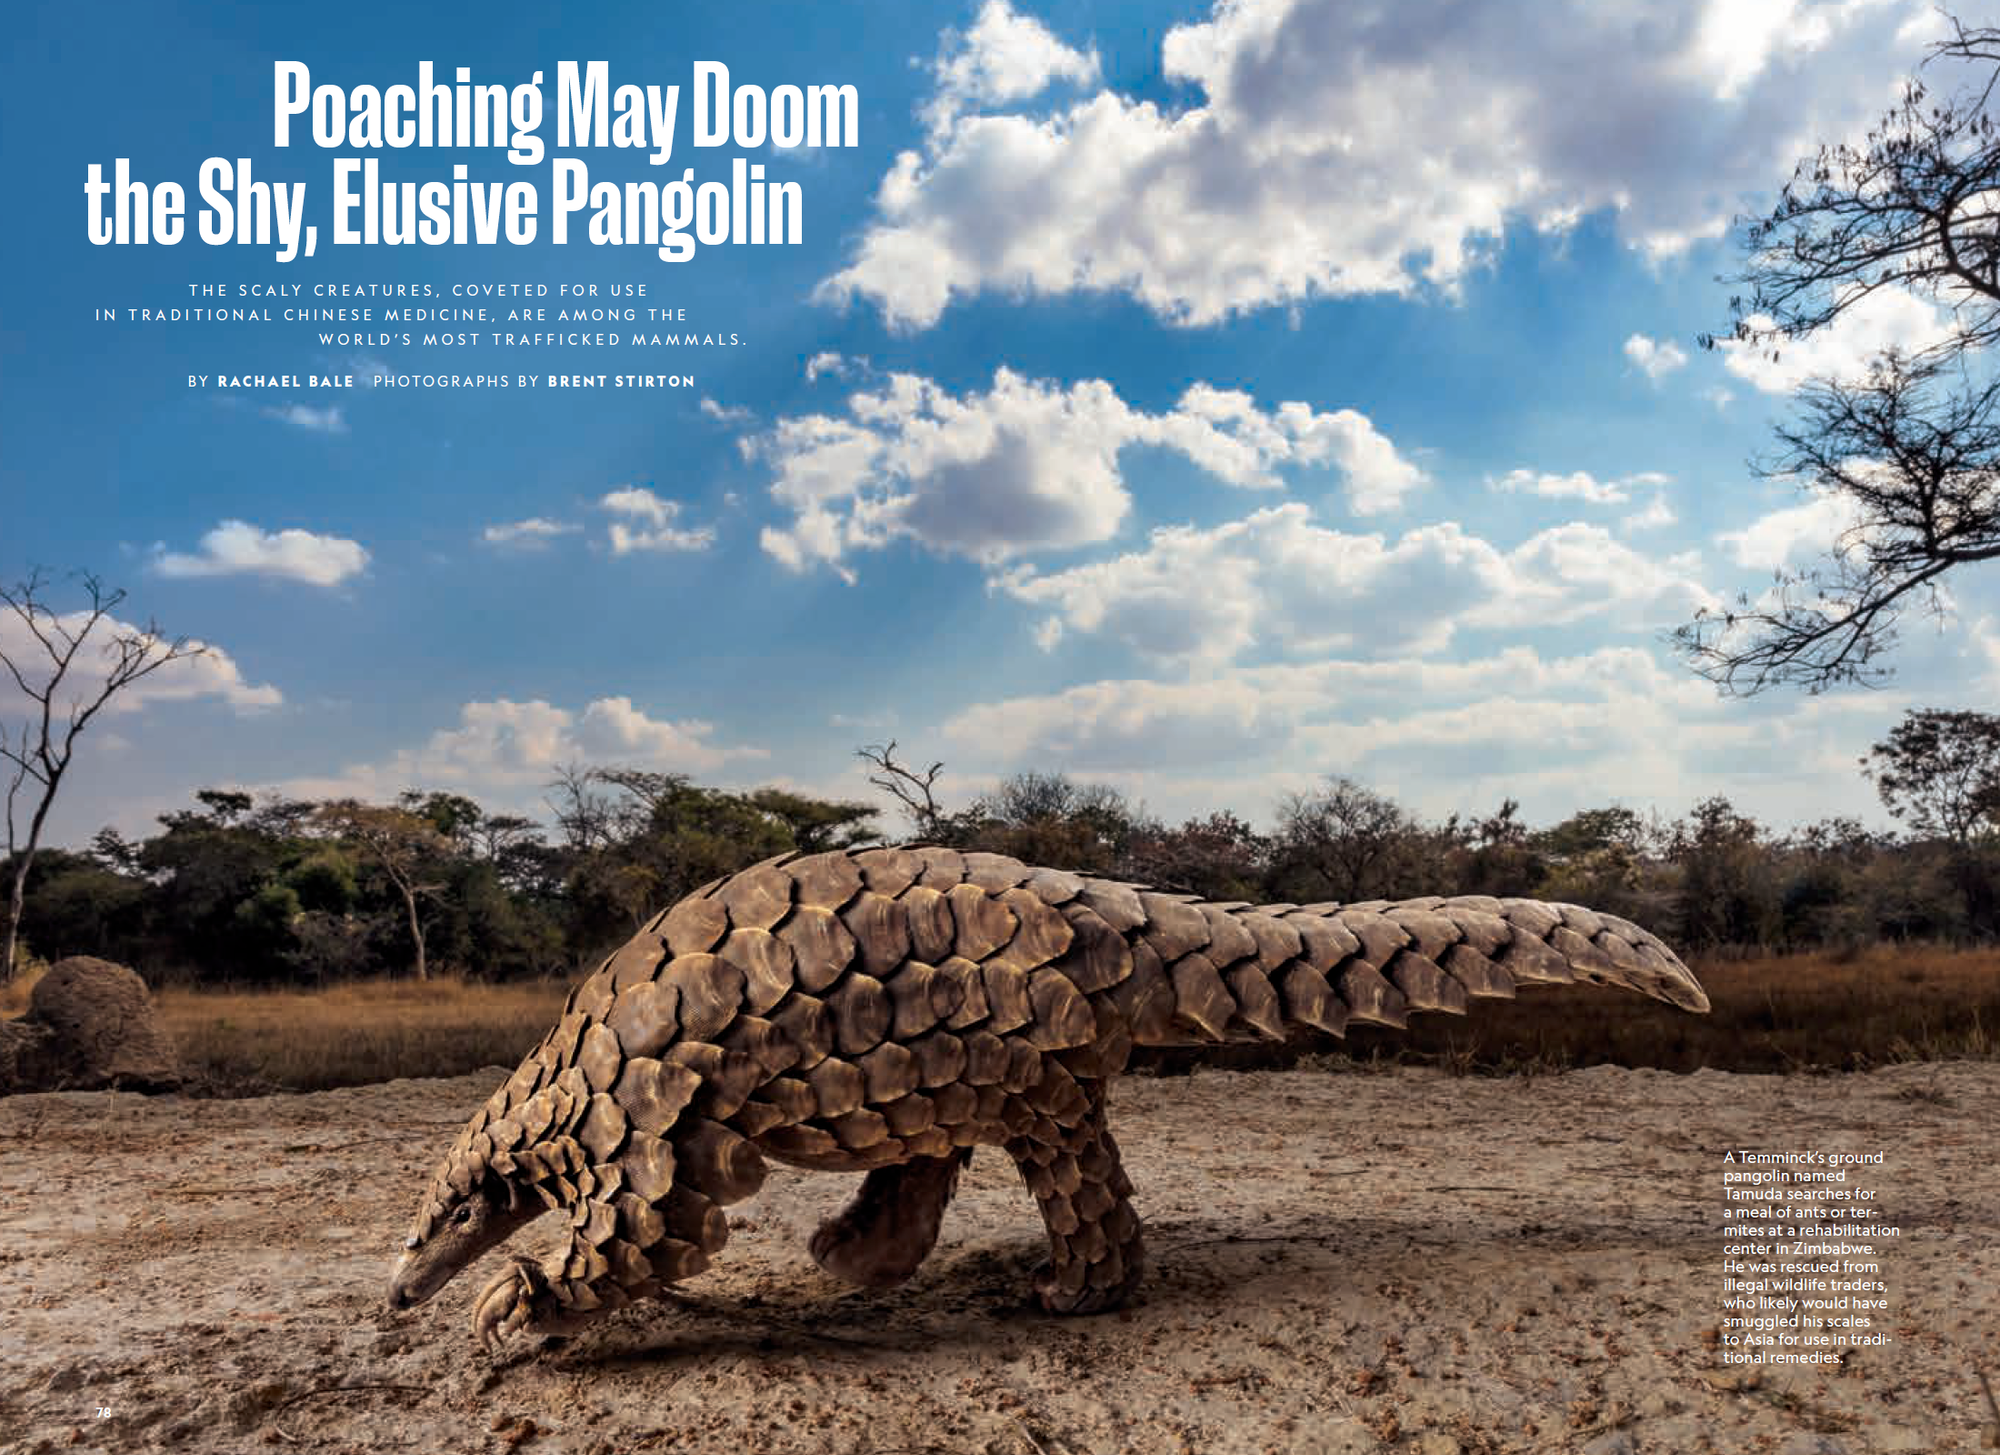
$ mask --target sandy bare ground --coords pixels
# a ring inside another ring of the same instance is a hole
[[[423,1310],[390,1316],[380,1303],[390,1260],[433,1159],[498,1075],[229,1102],[63,1093],[0,1101],[0,1450],[851,1451],[1060,1455],[1070,1451],[1784,1452],[1977,1450],[1988,1415],[1974,1371],[2000,1334],[2000,1064],[1956,1064],[1827,1078],[1593,1071],[1529,1080],[1289,1072],[1120,1082],[1114,1110],[1148,1225],[1153,1271],[1144,1304],[1118,1315],[1058,1321],[1027,1311],[1020,1292],[1042,1245],[1038,1218],[1002,1154],[980,1153],[936,1255],[913,1283],[888,1295],[847,1290],[811,1266],[802,1244],[852,1180],[776,1169],[713,1272],[568,1344],[522,1346],[492,1365],[470,1343],[467,1311],[488,1271],[475,1269]],[[1726,1368],[1719,1360],[1720,1155],[1728,1145],[1888,1152],[1875,1184],[1902,1241],[1887,1256],[1894,1347],[1857,1350],[1836,1370]]]

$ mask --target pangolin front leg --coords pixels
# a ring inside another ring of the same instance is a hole
[[[1076,1124],[1064,1127],[1044,1117],[1005,1145],[1038,1203],[1049,1235],[1051,1261],[1035,1273],[1034,1289],[1041,1306],[1050,1313],[1093,1313],[1122,1306],[1141,1281],[1144,1263],[1141,1224],[1130,1200],[1132,1189],[1106,1121],[1105,1082],[1078,1081],[1089,1100],[1089,1110]]]
[[[668,1280],[657,1273],[651,1260],[626,1253],[615,1266],[588,1239],[588,1233],[579,1228],[573,1235],[567,1256],[547,1266],[522,1255],[512,1259],[507,1269],[489,1283],[474,1306],[473,1329],[479,1344],[488,1352],[513,1335],[552,1336],[576,1333],[600,1316],[640,1298],[660,1293]],[[690,1272],[705,1264],[706,1256],[682,1256],[681,1267]]]
[[[575,1197],[568,1207],[570,1234],[567,1252],[545,1266],[520,1258],[485,1290],[474,1311],[474,1330],[484,1348],[515,1333],[554,1335],[574,1332],[601,1316],[703,1271],[728,1240],[729,1226],[723,1207],[754,1194],[764,1178],[764,1162],[747,1140],[715,1121],[695,1115],[677,1124],[671,1140],[629,1144],[625,1164],[589,1166],[563,1189]]]
[[[808,1245],[814,1260],[830,1274],[863,1287],[888,1288],[910,1279],[935,1246],[943,1218],[972,1149],[965,1147],[943,1156],[914,1158],[870,1171],[851,1203],[820,1226]]]
[[[584,1322],[580,1316],[571,1315],[555,1292],[556,1283],[536,1261],[519,1255],[511,1260],[507,1270],[490,1281],[475,1304],[473,1323],[475,1337],[484,1351],[489,1352],[515,1334],[550,1335],[572,1332]]]

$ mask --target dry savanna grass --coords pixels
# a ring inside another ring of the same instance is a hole
[[[1711,998],[1711,1013],[1699,1017],[1623,991],[1589,986],[1525,988],[1515,1001],[1475,1001],[1468,1016],[1417,1016],[1406,1033],[1366,1026],[1351,1033],[1343,1050],[1352,1057],[1416,1057],[1466,1071],[1514,1071],[1605,1064],[1687,1071],[1704,1067],[1742,1072],[1862,1068],[1905,1061],[1992,1057],[2000,1047],[2000,950],[1880,945],[1857,951],[1698,960],[1691,966]]]
[[[490,1065],[514,1066],[556,1020],[570,987],[559,980],[496,985],[433,979],[426,982],[369,980],[322,990],[229,991],[165,989],[155,995],[158,1008],[194,1084],[224,1093],[250,1093],[275,1089],[305,1091],[420,1076],[452,1076]]]
[[[1686,1071],[1704,1067],[1740,1071],[1861,1068],[1901,1061],[1994,1056],[2000,1037],[2000,949],[1960,950],[1930,946],[1879,946],[1858,952],[1705,961],[1694,966],[1713,1003],[1711,1015],[1693,1016],[1627,992],[1593,987],[1527,988],[1517,1000],[1476,1000],[1468,1016],[1418,1015],[1406,1031],[1358,1025],[1343,1042],[1151,1054],[1161,1070],[1199,1063],[1247,1068],[1294,1064],[1434,1063],[1465,1073],[1538,1071],[1601,1064]],[[407,1077],[456,1075],[488,1065],[512,1066],[556,1020],[569,986],[557,980],[501,985],[436,980],[360,982],[325,990],[228,991],[164,989],[156,1000],[195,1086],[221,1093],[322,1089]],[[7,999],[25,999],[18,984]]]
[[[23,953],[18,961],[13,977],[0,987],[0,1016],[13,1017],[23,1014],[29,1007],[34,986],[51,968],[48,962],[30,953]]]

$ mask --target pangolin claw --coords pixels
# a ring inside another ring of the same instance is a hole
[[[477,1302],[473,1318],[473,1329],[482,1351],[490,1355],[509,1336],[526,1328],[534,1318],[537,1296],[547,1289],[547,1280],[538,1264],[526,1257],[516,1257],[506,1271],[489,1283]]]

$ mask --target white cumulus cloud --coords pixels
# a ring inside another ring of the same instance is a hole
[[[107,702],[104,712],[113,715],[137,711],[153,703],[215,698],[242,713],[278,707],[284,699],[278,687],[247,681],[238,663],[223,648],[195,639],[187,644],[200,652],[162,666],[132,683]],[[105,671],[112,665],[111,643],[119,637],[146,637],[146,629],[111,615],[93,626],[53,702],[60,712],[102,685]],[[31,688],[45,691],[52,665],[44,647],[17,612],[0,612],[0,653],[15,665]],[[9,720],[32,705],[9,674],[0,671],[0,721]],[[89,622],[85,612],[66,612],[37,618],[44,634],[54,637],[51,626],[72,637],[82,634]],[[155,636],[150,639],[164,647],[167,641]]]
[[[726,424],[738,425],[748,423],[754,419],[754,412],[743,406],[724,406],[712,398],[704,396],[700,400],[698,406],[699,412],[704,416]]]
[[[1199,326],[1248,310],[1312,299],[1454,288],[1516,222],[1559,232],[1590,212],[1610,211],[1624,239],[1656,259],[1722,234],[1732,213],[1767,195],[1819,138],[1855,135],[1893,98],[1895,84],[1919,54],[1897,32],[1925,8],[1918,0],[1788,0],[1748,7],[1739,0],[1498,0],[1477,6],[1426,0],[1385,8],[1335,0],[1218,0],[1207,18],[1166,31],[1159,71],[1188,101],[1164,103],[1101,87],[1080,98],[1033,102],[1048,78],[1084,81],[1091,59],[1013,12],[990,7],[940,64],[926,141],[891,164],[850,264],[824,282],[823,297],[868,299],[897,327],[930,327],[953,299],[990,291],[1051,295],[1080,291],[1128,293],[1167,321]]]
[[[1644,472],[1609,480],[1600,480],[1588,472],[1578,471],[1560,475],[1523,469],[1516,469],[1488,483],[1494,488],[1507,493],[1525,493],[1553,499],[1575,499],[1598,504],[1621,503],[1629,501],[1633,487],[1664,485],[1667,477],[1654,472]]]
[[[1655,382],[1687,364],[1688,356],[1685,350],[1672,341],[1656,341],[1642,334],[1634,333],[1624,342],[1623,351],[1627,360]]]
[[[1020,102],[1038,95],[1060,80],[1086,86],[1099,80],[1099,61],[1095,52],[1083,53],[1062,42],[1037,19],[1016,12],[1006,0],[985,0],[974,25],[962,35],[947,31],[934,70],[937,90],[926,116],[933,129],[945,127],[970,105]]]
[[[997,585],[1017,599],[1052,612],[1037,628],[1037,639],[1046,649],[1071,633],[1104,637],[1154,660],[1206,664],[1229,661],[1257,648],[1291,657],[1340,650],[1367,658],[1441,651],[1460,629],[1561,625],[1601,616],[1617,626],[1657,626],[1713,601],[1684,558],[1661,560],[1636,552],[1599,527],[1575,522],[1543,531],[1506,551],[1450,522],[1422,526],[1392,541],[1379,534],[1352,534],[1316,525],[1305,505],[1293,501],[1208,530],[1175,525],[1154,529],[1143,549],[1047,575],[1020,567],[997,578]]]
[[[1668,502],[1664,493],[1656,493],[1646,507],[1629,515],[1619,523],[1620,532],[1627,534],[1663,528],[1677,522],[1677,515]]]
[[[500,546],[532,547],[544,545],[556,537],[577,532],[581,528],[575,524],[541,517],[532,517],[516,521],[488,525],[482,530],[480,540],[486,544]]]
[[[994,563],[1034,550],[1077,547],[1111,538],[1126,518],[1131,500],[1118,456],[1129,445],[1148,444],[1177,451],[1226,484],[1253,489],[1277,489],[1283,472],[1323,466],[1339,472],[1351,508],[1364,515],[1395,509],[1426,477],[1363,416],[1349,409],[1323,413],[1295,400],[1264,410],[1246,393],[1193,384],[1171,410],[1156,415],[1130,406],[1102,379],[1062,384],[1026,378],[1002,367],[988,392],[954,395],[929,379],[893,374],[881,388],[852,394],[844,417],[819,414],[783,419],[767,434],[749,442],[749,452],[773,468],[772,496],[791,518],[761,535],[765,550],[795,570],[820,562],[850,575],[848,555],[906,537],[934,551]]]
[[[307,432],[329,434],[344,434],[350,431],[341,406],[317,407],[295,403],[288,403],[282,406],[268,407],[262,411],[266,416]]]
[[[1312,787],[1328,770],[1349,773],[1429,816],[1488,809],[1507,797],[1520,799],[1528,822],[1551,823],[1582,808],[1622,803],[1677,812],[1715,791],[1780,822],[1817,819],[1835,802],[1866,800],[1851,765],[1879,727],[1882,698],[1860,711],[1835,699],[1750,706],[1727,702],[1657,650],[1619,646],[1552,658],[1518,645],[1463,661],[1327,659],[1304,663],[1216,667],[1182,680],[1104,679],[1045,693],[968,702],[940,727],[955,773],[982,780],[1033,767],[1111,783],[1167,819],[1229,807],[1266,821],[1283,792]]]
[[[292,780],[283,789],[303,796],[351,796],[387,800],[407,789],[460,791],[484,802],[523,807],[534,803],[561,765],[578,762],[710,775],[736,762],[766,757],[764,749],[715,743],[713,725],[699,720],[670,720],[653,717],[622,695],[593,699],[579,711],[538,699],[522,701],[504,698],[463,703],[456,724],[433,731],[423,742],[376,762],[352,765],[329,777]]]
[[[822,351],[811,356],[806,362],[804,373],[807,382],[814,382],[823,375],[846,377],[860,367],[863,361],[852,359],[836,351]]]
[[[241,520],[225,520],[203,536],[196,551],[187,553],[157,547],[151,567],[159,575],[178,578],[253,575],[298,581],[317,586],[335,586],[361,573],[369,563],[369,552],[352,540],[295,528],[268,531]]]
[[[682,508],[681,501],[664,499],[647,487],[628,486],[606,493],[599,501],[600,508],[621,518],[609,525],[608,538],[614,555],[642,552],[692,551],[705,549],[714,543],[715,533],[710,527],[688,528],[677,525]]]
[[[1812,558],[1825,555],[1841,534],[1857,523],[1861,515],[1851,495],[1821,493],[1793,505],[1771,510],[1740,529],[1720,533],[1717,539],[1731,559],[1741,566],[1773,571],[1802,565]]]
[[[1789,393],[1811,378],[1859,381],[1877,355],[1890,348],[1914,353],[1947,339],[1953,329],[1947,314],[1937,306],[1905,291],[1881,290],[1851,305],[1835,322],[1807,338],[1763,346],[1731,338],[1718,341],[1727,370],[1763,392],[1780,394]],[[1752,327],[1769,327],[1771,320],[1758,314],[1746,320]]]

